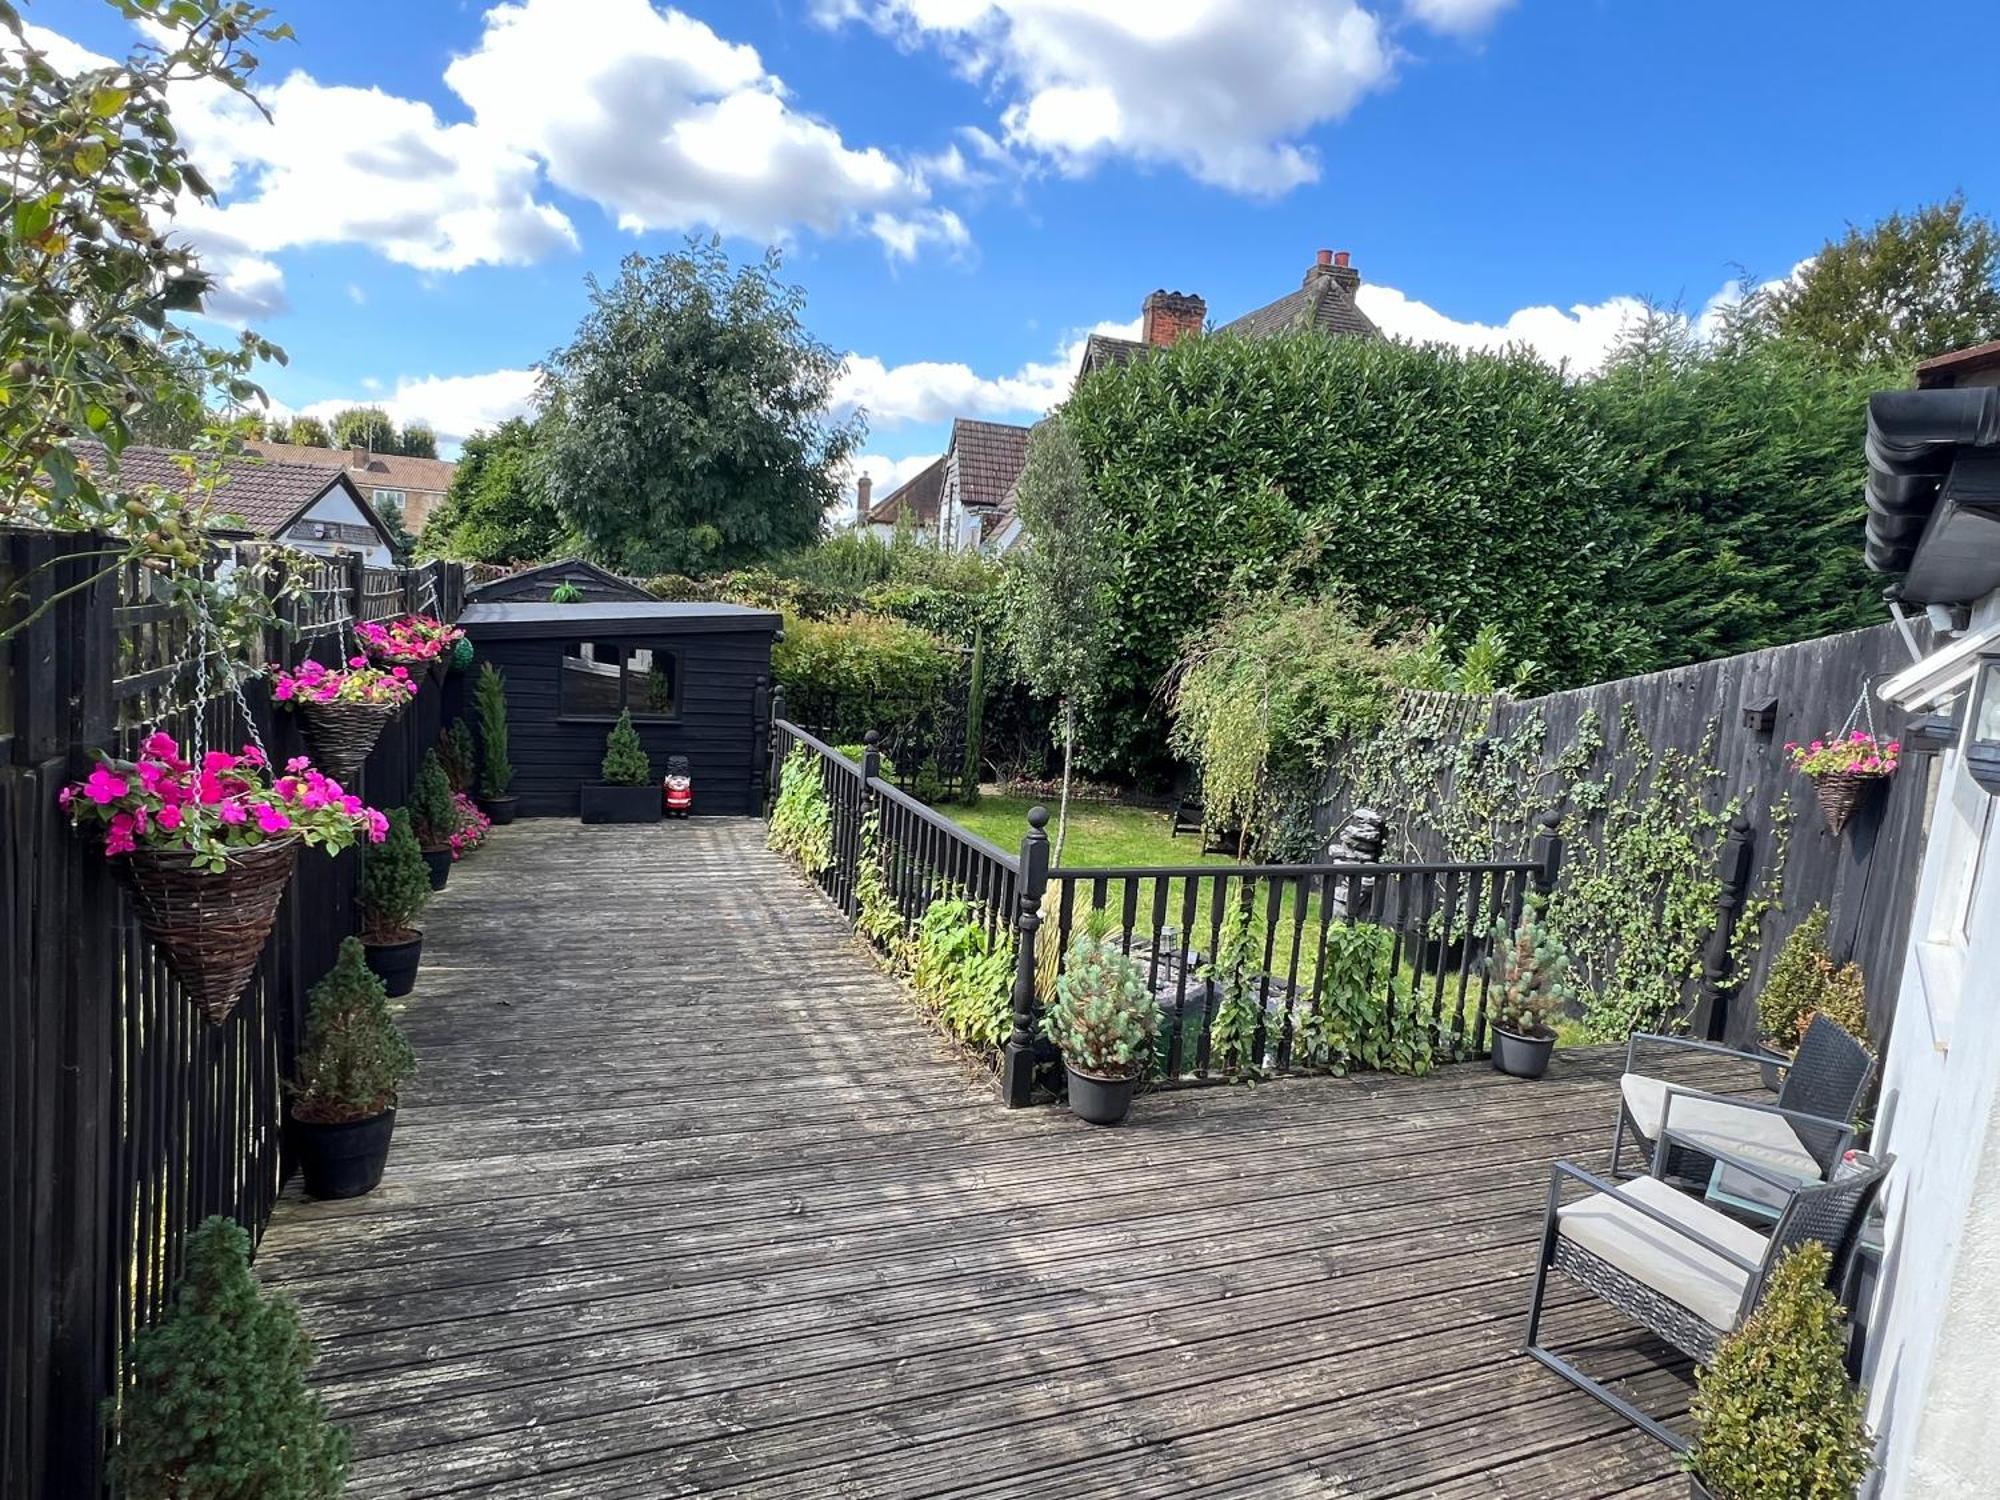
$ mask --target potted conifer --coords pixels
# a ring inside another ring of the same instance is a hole
[[[361,891],[362,935],[368,966],[381,980],[390,999],[411,993],[420,962],[423,934],[414,925],[432,893],[429,872],[406,809],[394,809],[388,814],[389,828],[383,844],[369,848],[363,857]]]
[[[1518,923],[1509,931],[1503,921],[1494,925],[1493,950],[1486,960],[1492,1009],[1492,1064],[1497,1071],[1525,1079],[1539,1079],[1546,1071],[1557,1037],[1553,1026],[1575,999],[1572,962],[1563,942],[1544,922],[1541,898],[1530,898]]]
[[[479,782],[479,802],[491,822],[498,827],[510,824],[515,816],[516,798],[508,793],[514,772],[509,759],[507,713],[503,676],[489,660],[482,664],[475,688],[475,702],[480,721],[481,760]]]
[[[581,820],[585,823],[649,823],[659,821],[662,815],[662,790],[653,783],[649,759],[627,710],[622,713],[607,739],[607,750],[601,765],[601,782],[582,784],[580,800]]]
[[[1147,985],[1143,968],[1126,954],[1114,938],[1082,932],[1073,940],[1044,1019],[1044,1033],[1062,1052],[1068,1083],[1068,1100],[1072,1112],[1091,1124],[1114,1125],[1126,1118],[1141,1071],[1153,1054],[1160,1010]]]
[[[291,1111],[304,1190],[316,1198],[346,1198],[366,1194],[380,1183],[394,1128],[397,1091],[417,1066],[410,1046],[393,1019],[382,982],[368,967],[360,940],[350,937],[343,942],[337,964],[311,991],[307,1042],[300,1055]]]
[[[1698,1371],[1692,1409],[1700,1435],[1686,1456],[1695,1500],[1849,1500],[1872,1468],[1873,1450],[1865,1424],[1863,1395],[1847,1380],[1842,1312],[1828,1285],[1832,1261],[1825,1246],[1809,1240],[1788,1254],[1773,1270],[1758,1307],[1736,1331],[1723,1340],[1712,1363]]]
[[[110,1464],[115,1491],[129,1500],[186,1500],[190,1497],[282,1497],[286,1500],[337,1500],[343,1491],[350,1447],[345,1432],[331,1424],[307,1377],[313,1355],[290,1299],[262,1288],[250,1265],[250,1239],[240,1225],[219,1216],[206,1219],[188,1240],[185,1268],[171,1309],[158,1323],[139,1332],[130,1344],[124,1393],[104,1403],[114,1441]]]
[[[409,799],[408,810],[422,856],[428,867],[432,890],[441,890],[446,886],[453,860],[452,838],[459,828],[460,816],[447,775],[435,750],[426,752]]]

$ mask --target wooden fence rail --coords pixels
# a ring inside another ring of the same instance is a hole
[[[356,929],[357,854],[302,856],[252,985],[226,1024],[203,1021],[140,932],[112,863],[67,825],[56,794],[99,750],[128,754],[155,728],[188,743],[234,747],[259,734],[275,761],[304,752],[292,715],[274,712],[262,681],[197,705],[193,664],[202,648],[185,617],[148,597],[143,577],[101,575],[92,539],[0,532],[0,585],[23,614],[66,589],[75,589],[0,647],[0,1124],[4,1124],[0,1193],[0,1495],[61,1499],[105,1493],[102,1403],[116,1391],[127,1345],[169,1305],[189,1231],[218,1212],[260,1234],[289,1166],[282,1127],[282,1084],[293,1068],[308,990],[332,964],[340,941]],[[291,629],[266,642],[266,660],[338,659],[352,649],[351,622],[423,608],[454,619],[464,599],[457,566],[368,571],[340,558],[307,563],[304,596],[285,605]],[[419,759],[436,741],[457,681],[425,690],[385,735],[365,766],[359,792],[376,807],[405,801]]]

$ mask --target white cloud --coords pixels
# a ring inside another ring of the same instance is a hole
[[[1041,416],[1068,396],[1082,357],[1085,334],[1071,335],[1049,360],[1027,362],[1011,373],[984,377],[962,362],[918,361],[890,367],[876,357],[850,353],[831,402],[838,413],[864,409],[874,430],[903,424],[947,421],[955,417],[1030,418]],[[1099,323],[1090,331],[1125,338],[1137,338],[1139,321]]]
[[[382,395],[379,382],[363,381],[369,394],[360,398],[323,399],[296,410],[325,420],[351,406],[376,406],[388,413],[400,426],[416,420],[430,425],[442,444],[456,445],[477,431],[494,429],[508,417],[527,415],[533,407],[537,376],[533,369],[504,369],[462,376],[399,378],[391,392]]]
[[[1047,159],[1066,172],[1083,172],[1109,154],[1182,167],[1203,182],[1254,195],[1276,195],[1319,176],[1319,158],[1302,138],[1312,127],[1343,117],[1363,95],[1388,83],[1394,56],[1379,20],[1355,0],[1091,0],[821,0],[816,13],[828,24],[859,18],[910,46],[928,42],[946,51],[969,77],[989,83],[1004,100],[1000,121],[1008,145]]]
[[[924,246],[931,244],[941,245],[954,254],[961,253],[971,246],[971,235],[959,216],[949,209],[932,209],[905,216],[878,211],[868,221],[868,232],[880,242],[893,260],[910,261],[915,259]]]
[[[1514,312],[1500,325],[1457,320],[1391,287],[1364,282],[1357,294],[1358,305],[1387,335],[1420,343],[1440,342],[1464,349],[1498,349],[1509,344],[1525,344],[1551,365],[1566,365],[1571,374],[1588,373],[1601,365],[1628,326],[1647,312],[1646,304],[1639,297],[1617,296],[1596,304],[1575,304],[1566,310],[1551,306],[1527,307]]]
[[[1502,11],[1512,4],[1514,0],[1407,0],[1407,9],[1416,20],[1435,31],[1453,35],[1467,36],[1484,29]]]

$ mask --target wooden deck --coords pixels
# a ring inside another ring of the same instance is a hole
[[[1612,1064],[1569,1057],[1533,1086],[1469,1065],[1425,1079],[1307,1080],[1140,1098],[1128,1127],[1096,1131],[1051,1108],[1009,1113],[938,1048],[818,896],[763,850],[760,823],[709,819],[648,830],[533,821],[498,830],[429,913],[426,961],[406,1022],[424,1067],[403,1108],[387,1181],[351,1204],[283,1203],[259,1258],[264,1275],[296,1296],[321,1354],[316,1377],[355,1442],[351,1496],[659,1497],[1178,1496],[1679,1497],[1670,1455],[1516,1352],[1551,1157],[1602,1160],[1612,1126]],[[1592,1345],[1594,1364],[1665,1413],[1680,1410],[1689,1388],[1654,1346],[1558,1295],[1549,1336]]]

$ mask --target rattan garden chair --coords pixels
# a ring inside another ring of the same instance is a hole
[[[1530,1356],[1672,1448],[1684,1452],[1690,1442],[1538,1342],[1549,1271],[1555,1270],[1699,1363],[1711,1362],[1722,1339],[1757,1308],[1770,1273],[1785,1254],[1808,1241],[1823,1244],[1832,1258],[1832,1286],[1841,1286],[1864,1221],[1891,1161],[1887,1158],[1864,1171],[1837,1174],[1829,1181],[1799,1185],[1746,1159],[1723,1158],[1731,1168],[1761,1179],[1788,1196],[1769,1235],[1731,1218],[1655,1175],[1614,1184],[1565,1161],[1554,1164],[1525,1344]],[[1589,1195],[1564,1204],[1561,1197],[1566,1180],[1591,1188]],[[1677,1131],[1669,1126],[1660,1143],[1678,1145]]]
[[[1679,1144],[1669,1150],[1663,1176],[1706,1179],[1719,1156],[1742,1158],[1797,1183],[1823,1180],[1853,1140],[1852,1120],[1873,1077],[1874,1061],[1867,1049],[1834,1022],[1821,1015],[1812,1021],[1791,1063],[1706,1042],[1642,1033],[1629,1039],[1627,1065],[1620,1082],[1620,1105],[1609,1173],[1615,1179],[1625,1175],[1623,1159],[1629,1134],[1644,1150],[1649,1167],[1658,1155],[1662,1131],[1670,1126]],[[1775,1103],[1717,1094],[1668,1082],[1638,1071],[1638,1050],[1642,1043],[1735,1058],[1784,1068],[1783,1081]]]

